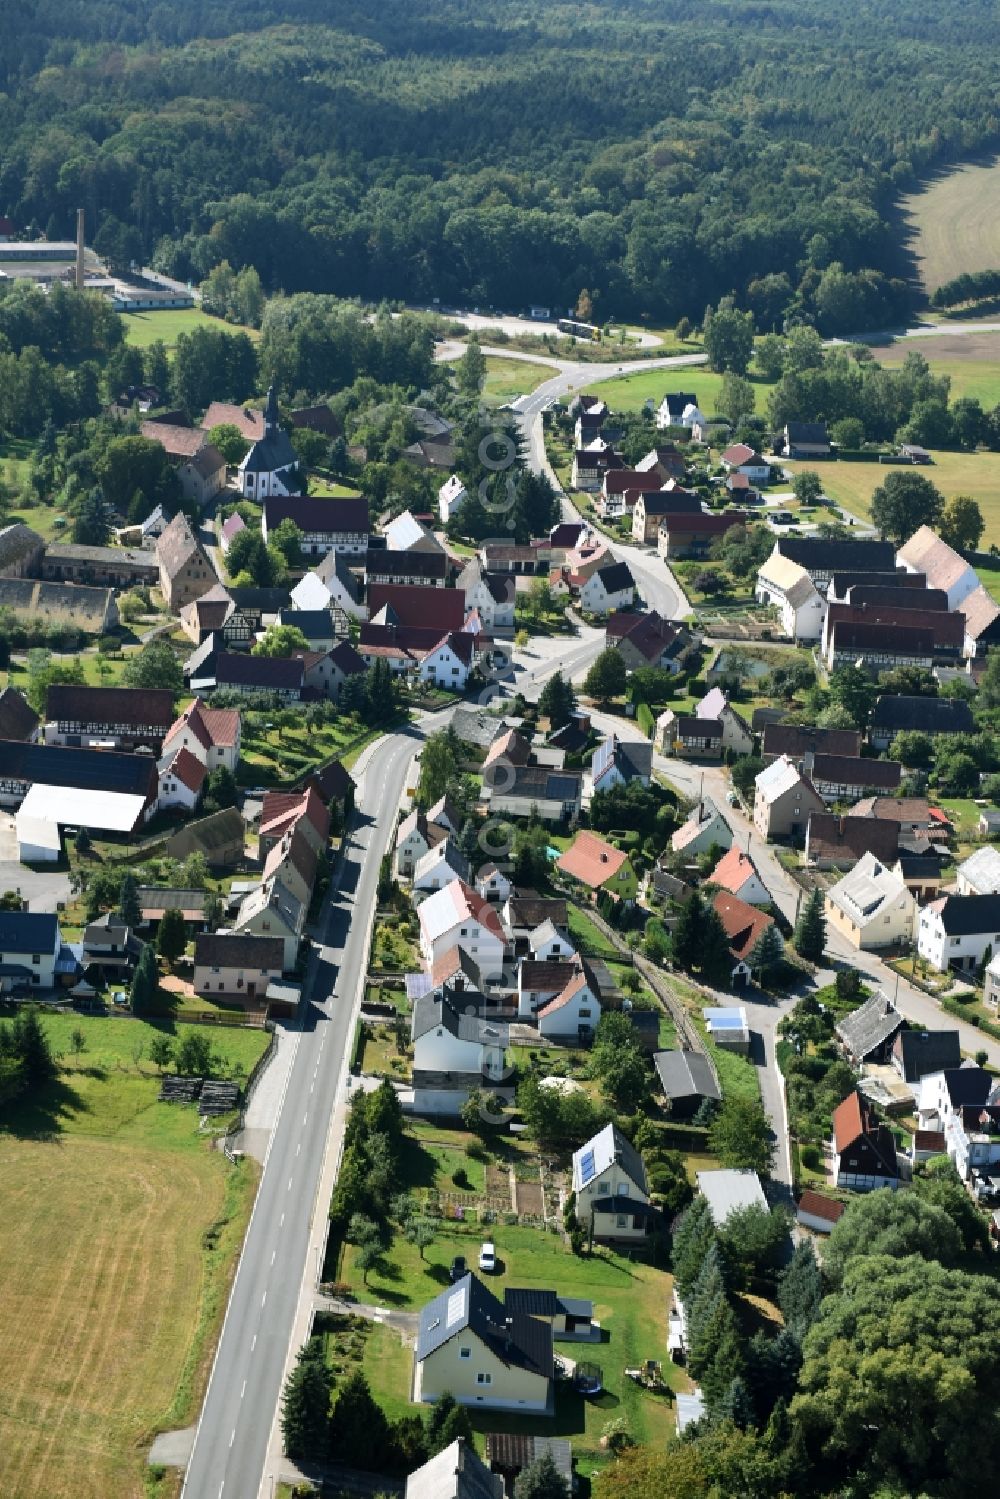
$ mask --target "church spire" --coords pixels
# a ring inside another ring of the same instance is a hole
[[[277,398],[273,382],[268,390],[264,411],[265,435],[272,435],[279,427],[279,416]]]

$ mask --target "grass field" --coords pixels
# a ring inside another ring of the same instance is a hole
[[[561,1389],[554,1421],[469,1410],[476,1433],[491,1430],[525,1430],[570,1437],[584,1469],[601,1456],[599,1438],[607,1421],[623,1415],[635,1440],[661,1446],[674,1427],[673,1406],[669,1396],[646,1393],[624,1376],[624,1370],[648,1358],[662,1358],[664,1375],[675,1390],[689,1388],[685,1374],[666,1360],[666,1325],[671,1283],[666,1271],[600,1249],[587,1259],[573,1256],[559,1236],[528,1228],[496,1225],[489,1230],[496,1242],[501,1272],[487,1280],[491,1291],[502,1299],[505,1285],[557,1289],[561,1295],[592,1299],[605,1336],[601,1344],[558,1344],[560,1352],[576,1359],[594,1359],[602,1368],[606,1390],[598,1399],[585,1401]],[[448,1283],[448,1267],[455,1253],[474,1263],[483,1230],[449,1224],[426,1252],[423,1262],[414,1246],[396,1241],[388,1255],[384,1272],[372,1271],[366,1288],[354,1264],[355,1250],[346,1248],[339,1277],[353,1284],[360,1299],[397,1307],[417,1308],[437,1294]],[[401,1370],[409,1367],[410,1355],[405,1349],[382,1362],[364,1360],[374,1391],[392,1416],[410,1408],[400,1402]]]
[[[484,399],[492,403],[506,403],[521,395],[528,394],[557,372],[553,369],[527,361],[487,356],[485,360],[486,374],[483,390]]]
[[[908,352],[915,350],[924,356],[935,375],[947,374],[951,379],[950,398],[970,397],[978,399],[986,410],[1000,403],[1000,332],[983,332],[972,334],[943,334],[924,339],[900,341],[888,346],[873,347],[873,355],[878,362],[888,368],[901,366]]]
[[[243,331],[256,341],[260,336],[258,330],[230,323],[205,313],[198,308],[129,313],[123,314],[127,342],[143,349],[161,339],[168,348],[172,348],[182,333],[189,333],[199,327],[210,327],[231,332]]]
[[[147,1047],[155,1029],[143,1022],[70,1016],[45,1018],[54,1049],[64,1053],[59,1080],[36,1106],[2,1115],[0,1257],[4,1316],[0,1325],[0,1493],[13,1499],[136,1499],[145,1494],[145,1447],[154,1431],[192,1421],[254,1189],[254,1167],[232,1168],[198,1133],[194,1110],[157,1103],[157,1070],[134,1049]],[[266,1041],[259,1032],[211,1033],[212,1045],[249,1067]],[[87,1045],[81,1056],[69,1055],[70,1032],[79,1026]]]
[[[929,292],[963,272],[993,269],[1000,265],[1000,162],[999,158],[994,161],[963,165],[943,174],[920,191],[907,196],[902,200],[901,209],[911,234],[911,246],[925,290]]]
[[[985,522],[983,546],[1000,541],[1000,456],[984,452],[977,453],[933,451],[933,464],[919,470],[936,486],[946,499],[958,494],[971,495],[979,502]],[[826,492],[845,508],[866,519],[870,517],[871,498],[874,491],[894,469],[876,463],[835,462],[821,465],[818,469]],[[818,467],[814,464],[788,462],[789,469]]]
[[[646,371],[596,382],[587,387],[587,393],[596,395],[605,400],[613,411],[639,410],[648,399],[657,405],[667,391],[682,391],[693,394],[706,417],[714,414],[723,377],[700,366]],[[767,397],[773,387],[772,383],[751,374],[756,396],[756,412],[766,414]]]

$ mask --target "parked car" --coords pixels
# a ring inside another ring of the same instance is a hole
[[[467,1266],[465,1256],[458,1255],[453,1258],[449,1274],[450,1282],[454,1284],[464,1277],[467,1272]]]
[[[485,1273],[493,1273],[496,1269],[496,1257],[495,1244],[489,1240],[482,1244],[479,1254],[479,1270]]]

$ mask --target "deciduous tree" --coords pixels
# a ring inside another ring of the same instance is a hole
[[[926,476],[909,469],[893,469],[873,492],[871,504],[872,520],[884,537],[897,543],[903,543],[922,526],[936,526],[942,514],[943,495]]]

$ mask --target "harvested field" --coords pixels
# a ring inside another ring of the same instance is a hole
[[[1000,159],[964,165],[941,175],[920,191],[902,199],[901,214],[910,231],[910,246],[924,289],[929,293],[961,273],[1000,268]]]
[[[901,340],[888,346],[873,347],[872,352],[877,361],[888,368],[902,366],[907,353],[915,351],[925,357],[934,375],[947,374],[951,380],[950,396],[952,400],[962,397],[977,398],[987,410],[1000,402],[1000,332],[985,332],[967,334],[945,333],[924,338]]]

